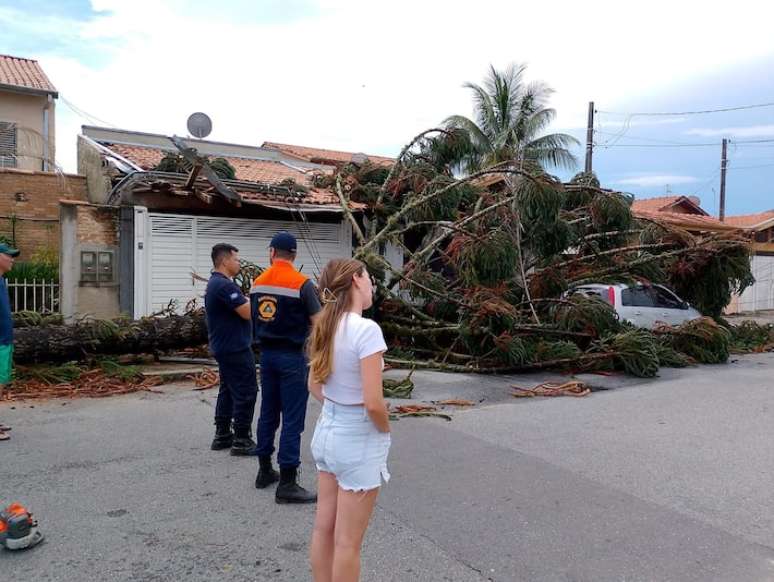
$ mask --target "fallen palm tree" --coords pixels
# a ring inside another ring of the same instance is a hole
[[[207,342],[207,331],[203,312],[199,310],[182,315],[166,314],[134,320],[120,318],[112,320],[87,319],[68,325],[33,325],[16,330],[14,338],[14,360],[18,364],[82,361],[97,355],[122,354],[152,354],[199,345]]]

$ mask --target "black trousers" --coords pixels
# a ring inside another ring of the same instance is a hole
[[[221,355],[215,358],[218,363],[220,378],[220,386],[215,411],[215,423],[225,423],[233,421],[233,427],[248,428],[252,425],[258,389],[256,374],[255,357],[252,349],[248,348],[240,351]]]

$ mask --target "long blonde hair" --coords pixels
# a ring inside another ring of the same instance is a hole
[[[307,345],[310,362],[310,373],[314,382],[323,383],[328,379],[332,372],[333,350],[334,337],[340,321],[351,305],[353,286],[353,277],[363,275],[365,271],[365,265],[360,261],[353,259],[333,259],[327,263],[319,279],[319,288],[323,307],[313,326]]]

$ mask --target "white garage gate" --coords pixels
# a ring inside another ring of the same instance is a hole
[[[752,273],[755,279],[755,283],[744,291],[738,301],[737,310],[741,312],[747,312],[761,310],[770,310],[774,309],[774,256],[754,255],[751,259],[751,267]]]
[[[174,301],[179,312],[194,298],[201,307],[206,283],[199,278],[208,279],[212,268],[210,253],[213,245],[222,242],[232,244],[240,250],[240,257],[262,266],[268,266],[269,244],[273,235],[280,230],[287,230],[296,235],[299,245],[296,266],[315,280],[327,261],[333,258],[352,256],[351,227],[347,222],[329,223],[307,221],[285,221],[181,215],[177,214],[136,212],[135,219],[144,220],[144,228],[135,228],[137,241],[145,240],[143,252],[135,255],[135,307],[136,315],[147,315],[158,311]]]

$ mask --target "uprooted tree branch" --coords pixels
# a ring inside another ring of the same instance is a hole
[[[364,261],[380,281],[376,313],[389,336],[394,364],[470,372],[513,372],[547,367],[581,369],[618,368],[640,376],[654,376],[660,365],[685,365],[691,361],[714,362],[727,360],[731,332],[716,322],[733,294],[753,283],[749,265],[750,241],[736,232],[693,234],[655,220],[638,220],[631,212],[632,196],[601,188],[595,176],[580,174],[565,185],[530,161],[505,162],[458,179],[450,168],[439,162],[432,129],[411,140],[390,170],[368,164],[346,166],[335,177],[320,177],[321,186],[334,187],[359,244],[354,255]],[[642,282],[667,284],[709,317],[675,328],[663,327],[653,331],[634,329],[618,320],[609,304],[598,298],[564,294],[575,286],[588,283]],[[403,249],[405,264],[392,266],[378,251],[387,241]],[[362,227],[348,209],[351,201],[365,204],[368,210]],[[441,130],[447,144],[454,131]]]
[[[717,323],[732,294],[751,285],[749,240],[735,232],[693,234],[653,219],[643,220],[633,217],[630,195],[601,188],[595,176],[580,174],[566,185],[529,160],[507,161],[460,178],[443,156],[443,147],[453,147],[457,130],[437,129],[420,133],[402,150],[397,162],[388,168],[369,164],[349,164],[333,175],[316,175],[315,186],[335,192],[357,240],[356,257],[364,261],[379,282],[373,316],[382,323],[391,347],[387,361],[400,366],[483,373],[514,372],[546,368],[585,370],[617,368],[639,376],[655,376],[660,365],[681,366],[693,362],[725,362],[732,339],[748,350],[772,343],[770,330],[746,328],[738,331]],[[187,310],[187,314],[144,318],[140,320],[84,321],[66,326],[44,320],[17,331],[16,356],[18,362],[78,361],[95,354],[156,353],[206,343],[206,328],[201,310]],[[621,322],[609,304],[599,298],[565,294],[576,285],[587,283],[643,282],[667,284],[709,317],[680,326],[641,331]],[[405,262],[400,266],[389,263],[380,252],[387,242],[401,248]],[[244,290],[259,268],[247,264],[239,282]],[[351,212],[351,201],[365,205],[367,211],[357,216]]]

